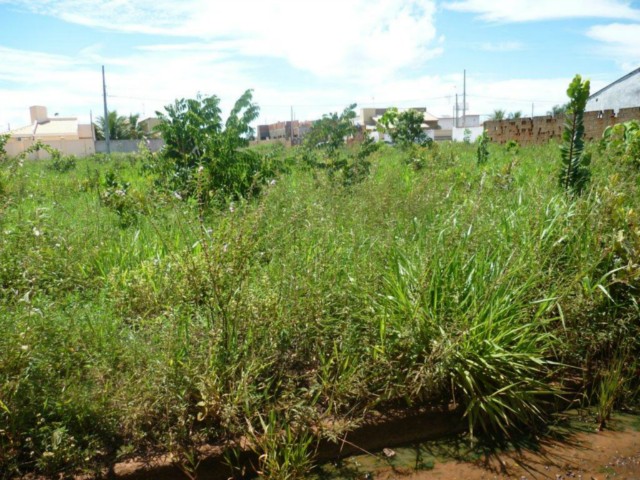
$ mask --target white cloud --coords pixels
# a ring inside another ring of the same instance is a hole
[[[489,52],[506,52],[519,51],[525,48],[521,42],[511,41],[507,41],[505,42],[500,42],[496,43],[492,42],[484,42],[478,45],[478,49]]]
[[[597,25],[592,27],[588,30],[587,35],[595,40],[602,42],[603,45],[599,48],[601,54],[611,57],[616,60],[623,70],[630,71],[640,67],[640,24],[626,24],[614,23],[606,25]]]
[[[283,58],[294,66],[319,76],[357,78],[369,75],[389,75],[400,69],[423,62],[441,53],[441,48],[432,44],[437,43],[433,17],[436,9],[434,0],[332,0],[318,1],[272,0],[268,1],[236,0],[229,2],[202,0],[109,0],[98,2],[91,0],[16,0],[9,2],[38,13],[53,16],[73,23],[116,31],[169,35],[202,40],[231,49],[237,54]]]
[[[631,6],[632,2],[621,0],[520,0],[498,1],[476,0],[462,0],[445,3],[444,8],[451,10],[478,14],[482,20],[494,22],[522,22],[571,18],[600,18],[640,20],[640,10]]]
[[[168,54],[164,51],[138,51],[116,58],[104,57],[99,46],[85,48],[77,55],[58,55],[8,48],[0,46],[0,57],[4,59],[0,72],[0,93],[3,100],[0,110],[0,131],[6,129],[6,124],[11,123],[13,128],[29,123],[28,105],[38,104],[47,106],[50,112],[58,112],[62,115],[79,116],[85,122],[89,120],[89,109],[96,116],[102,114],[102,91],[101,64],[107,65],[107,87],[109,108],[118,110],[120,114],[137,113],[151,115],[178,97],[191,97],[206,88],[205,94],[215,93],[221,97],[226,108],[252,83],[242,64],[232,60],[220,61],[220,55],[212,51],[207,52],[197,51]]]

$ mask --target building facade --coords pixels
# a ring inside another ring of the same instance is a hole
[[[622,109],[631,108],[640,106],[640,67],[617,80],[590,96],[587,102],[586,111],[598,111],[613,110],[617,112]]]

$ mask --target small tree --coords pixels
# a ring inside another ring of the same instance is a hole
[[[129,139],[144,139],[144,132],[142,126],[139,122],[140,114],[130,114],[127,119],[127,135]]]
[[[219,96],[198,96],[194,99],[181,99],[165,107],[165,113],[156,112],[161,121],[157,128],[165,141],[165,146],[161,154],[161,174],[170,187],[182,196],[198,196],[201,201],[213,196],[222,201],[228,198],[246,197],[257,192],[264,181],[274,176],[276,172],[265,168],[266,164],[258,154],[245,148],[249,145],[249,136],[254,132],[250,124],[258,118],[259,108],[252,100],[252,90],[247,90],[236,102],[226,122],[222,120]]]
[[[302,151],[304,161],[312,167],[326,170],[330,178],[341,178],[344,185],[349,186],[362,181],[368,176],[370,168],[369,156],[376,151],[378,146],[371,137],[367,137],[357,148],[344,148],[347,139],[359,132],[353,121],[356,116],[355,112],[356,104],[350,104],[341,114],[333,113],[324,116],[319,120],[315,122],[310,130],[305,136]]]
[[[344,145],[347,139],[355,135],[358,130],[354,123],[356,116],[355,109],[357,104],[350,104],[340,115],[336,112],[324,115],[320,120],[315,121],[312,127],[305,136],[304,145],[308,148],[313,148],[320,147],[329,153],[329,155],[336,151]]]
[[[567,191],[579,193],[583,190],[590,178],[590,155],[584,155],[584,125],[583,118],[587,100],[589,96],[590,86],[589,80],[582,81],[581,75],[576,75],[568,87],[567,92],[569,99],[563,133],[563,143],[561,147],[562,167],[559,178],[560,185]]]
[[[428,145],[432,140],[423,129],[424,117],[424,113],[411,109],[402,112],[398,112],[397,108],[389,108],[381,118],[379,122],[381,129],[389,134],[394,142],[402,148],[406,148],[414,143],[423,146]]]
[[[522,118],[522,112],[520,111],[515,111],[517,112],[512,112],[508,114],[507,118],[510,119],[518,119]]]

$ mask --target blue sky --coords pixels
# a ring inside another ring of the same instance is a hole
[[[565,99],[566,86],[576,72],[592,80],[592,92],[640,66],[640,1],[608,0],[305,0],[181,0],[0,0],[0,131],[28,124],[28,106],[46,105],[52,113],[89,120],[89,111],[101,116],[101,64],[106,68],[109,107],[122,114],[137,113],[148,117],[178,97],[191,97],[198,93],[219,95],[227,109],[246,88],[253,88],[261,110],[260,122],[289,119],[292,106],[297,119],[313,119],[357,101],[360,106],[425,106],[437,116],[452,114],[455,94],[462,95],[462,71],[466,69],[469,113],[488,114],[497,109],[542,114]]]

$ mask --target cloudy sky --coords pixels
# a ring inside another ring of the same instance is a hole
[[[102,113],[101,65],[106,67],[109,108],[121,114],[139,113],[145,118],[177,98],[217,93],[226,108],[248,87],[261,107],[260,123],[289,119],[292,107],[296,119],[312,119],[355,102],[362,106],[425,106],[438,117],[452,114],[456,94],[463,95],[463,69],[467,71],[467,102],[470,113],[488,114],[497,108],[539,114],[564,101],[567,83],[577,72],[592,80],[592,92],[640,66],[640,1],[610,0],[105,0],[0,0],[0,131],[29,124],[28,106],[36,104],[48,106],[49,112],[89,120],[90,110],[95,117]]]

